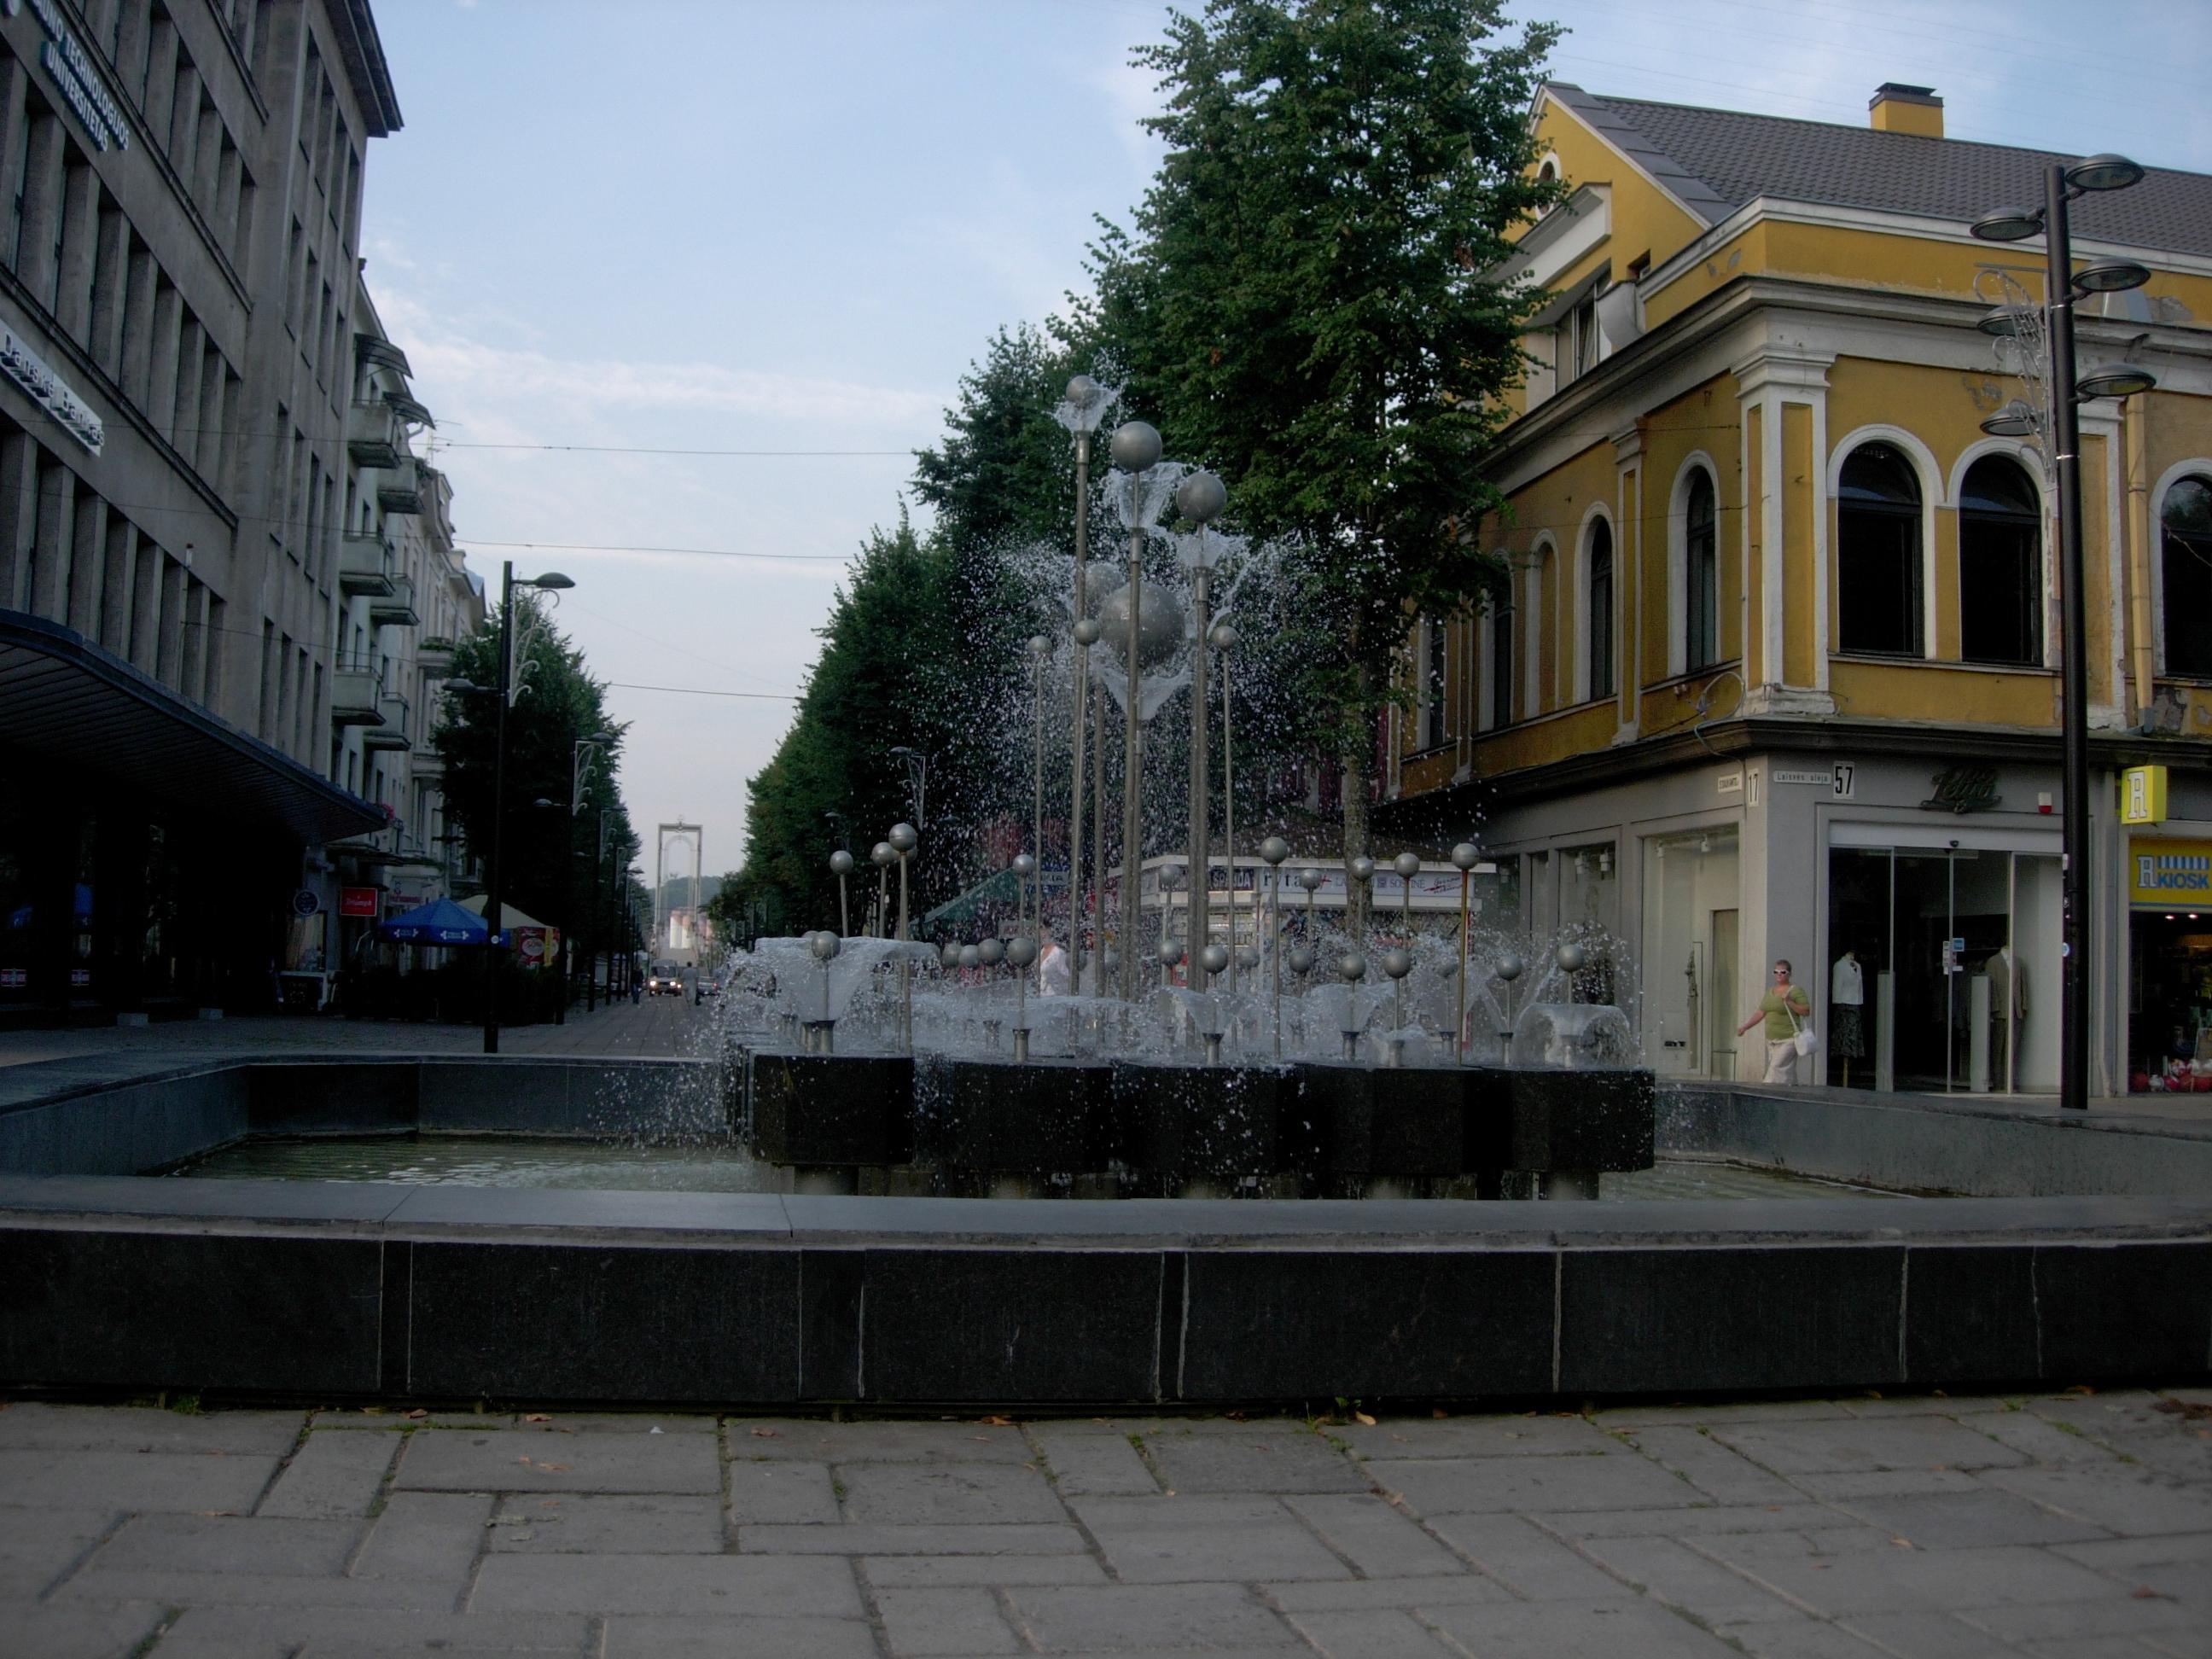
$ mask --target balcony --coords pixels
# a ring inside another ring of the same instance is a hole
[[[349,409],[347,432],[349,455],[359,467],[373,469],[396,469],[405,453],[405,436],[398,410],[385,399],[353,403]]]
[[[413,780],[432,787],[442,788],[446,773],[446,766],[442,757],[434,744],[427,742],[410,757],[410,769]]]
[[[456,642],[450,639],[440,636],[431,636],[417,640],[416,647],[416,663],[428,674],[434,677],[451,676]]]
[[[382,724],[385,715],[380,705],[380,691],[378,674],[374,667],[342,663],[335,667],[331,678],[331,717],[335,726],[370,726]]]
[[[377,482],[377,495],[380,506],[386,514],[420,514],[423,507],[421,484],[416,459],[410,456],[402,458],[395,467],[383,472]]]
[[[379,536],[349,532],[342,538],[338,566],[338,584],[341,592],[348,597],[366,596],[380,598],[391,596],[394,588],[390,551]]]
[[[386,692],[377,701],[382,724],[366,728],[362,735],[363,748],[369,750],[403,751],[412,746],[410,733],[410,707],[404,697]]]
[[[420,618],[416,610],[414,585],[411,578],[396,575],[391,580],[388,592],[383,596],[372,597],[368,608],[369,619],[374,626],[419,627]]]

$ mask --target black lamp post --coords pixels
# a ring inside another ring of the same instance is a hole
[[[491,842],[486,865],[486,994],[483,1020],[483,1053],[498,1054],[500,1027],[497,995],[506,942],[501,924],[507,716],[518,690],[513,661],[514,647],[513,611],[515,589],[524,587],[551,592],[574,587],[574,580],[556,571],[520,581],[514,576],[512,561],[502,564],[501,590],[495,683],[492,688],[479,687],[464,679],[447,680],[444,688],[451,694],[492,693],[495,697]]]
[[[2047,242],[2044,317],[2048,348],[2049,404],[2043,411],[2015,401],[1981,424],[1993,435],[2021,436],[2039,433],[2045,441],[2057,493],[2062,675],[2063,885],[2062,932],[2060,1105],[2086,1110],[2088,1103],[2090,965],[2088,918],[2091,906],[2087,743],[2087,684],[2077,400],[2127,396],[2155,385],[2154,376],[2130,364],[2104,365],[2076,375],[2074,305],[2078,295],[2131,289],[2148,281],[2148,270],[2130,260],[2101,259],[2075,270],[2070,246],[2069,203],[2081,194],[2130,187],[2144,177],[2144,168],[2122,156],[2106,154],[2045,169],[2045,200],[2040,210],[2002,210],[1975,221],[1972,234],[1983,240],[2011,242],[2042,234]],[[1983,324],[1992,333],[2014,333],[2016,320],[2001,312]]]

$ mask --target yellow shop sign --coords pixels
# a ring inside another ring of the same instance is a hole
[[[2146,765],[2125,769],[2121,775],[2121,820],[2127,823],[2163,823],[2166,817],[2167,769],[2162,765]]]
[[[2129,865],[2130,900],[2132,905],[2164,909],[2184,908],[2212,908],[2212,842],[2166,840],[2137,837],[2130,839]]]

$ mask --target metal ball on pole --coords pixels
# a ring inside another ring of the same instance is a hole
[[[1460,873],[1460,902],[1455,981],[1456,1009],[1452,1048],[1456,1060],[1465,1063],[1466,994],[1469,947],[1469,903],[1471,875],[1480,857],[1479,849],[1470,842],[1456,843],[1449,853],[1450,860]]]
[[[896,857],[899,878],[898,940],[910,943],[908,860],[918,842],[918,834],[911,824],[902,822],[893,824],[885,839]],[[901,953],[902,1034],[908,1053],[913,1050],[912,1006],[912,966],[908,955]]]
[[[837,877],[840,904],[841,937],[851,937],[848,888],[848,878],[856,866],[851,852],[841,848],[832,853],[829,866]]]
[[[1271,836],[1263,840],[1259,849],[1261,859],[1270,867],[1268,957],[1271,966],[1273,1049],[1276,1059],[1281,1055],[1281,972],[1283,947],[1280,907],[1280,866],[1291,853],[1288,842],[1280,836]]]
[[[1116,428],[1109,446],[1115,467],[1124,473],[1132,503],[1127,547],[1128,570],[1124,729],[1124,767],[1121,862],[1120,994],[1125,1000],[1133,1000],[1136,991],[1137,952],[1133,947],[1140,919],[1137,874],[1141,858],[1140,789],[1142,769],[1139,705],[1143,566],[1147,532],[1135,507],[1142,476],[1160,462],[1164,448],[1158,431],[1146,422],[1127,422]]]

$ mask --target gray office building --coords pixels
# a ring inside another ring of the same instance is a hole
[[[403,590],[382,562],[425,493],[407,441],[428,417],[408,396],[360,286],[358,246],[367,143],[397,131],[401,118],[368,0],[0,0],[0,1021],[94,1020],[270,1005],[282,968],[300,965],[307,921],[351,907],[343,890],[402,844],[415,790],[403,761],[421,739],[420,711],[371,684],[371,707],[333,713],[334,695],[360,696],[362,665],[416,674],[412,651],[379,631],[418,628],[430,585],[468,593],[451,537]],[[323,927],[315,966],[327,973],[338,935]]]

